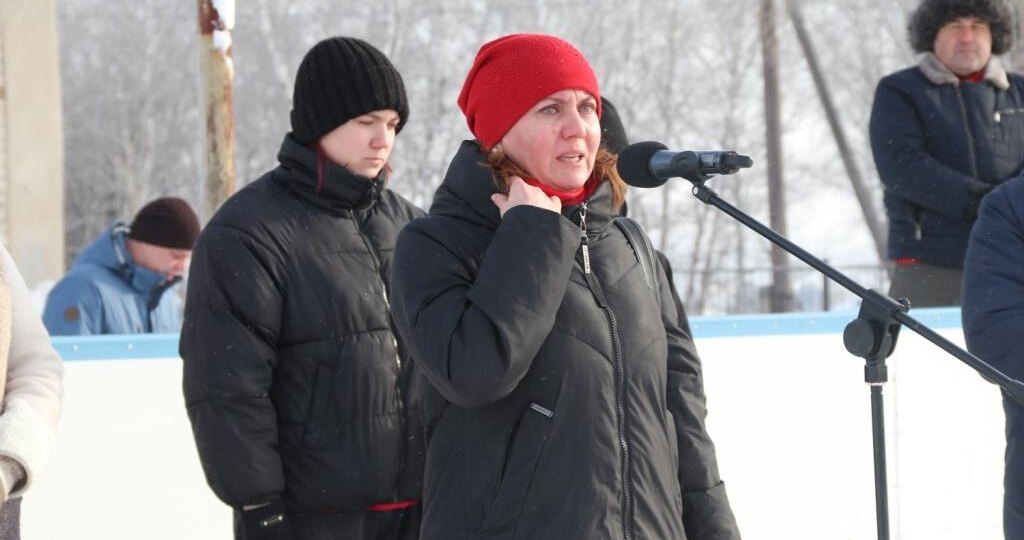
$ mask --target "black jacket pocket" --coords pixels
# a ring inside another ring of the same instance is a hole
[[[532,402],[521,418],[518,430],[513,435],[513,439],[505,462],[504,473],[501,479],[492,505],[484,517],[480,533],[487,538],[511,538],[514,528],[527,497],[534,473],[540,460],[547,437],[547,433],[554,414],[551,410]]]
[[[334,378],[334,371],[330,365],[322,363],[317,366],[313,385],[310,409],[303,435],[303,445],[307,447],[315,447],[321,443],[326,426],[326,418],[333,388]]]

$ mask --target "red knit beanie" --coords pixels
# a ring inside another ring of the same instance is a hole
[[[470,130],[485,149],[493,148],[528,110],[547,96],[565,89],[578,89],[586,91],[597,100],[599,118],[601,114],[599,88],[595,74],[582,53],[569,43],[557,37],[535,34],[512,34],[488,42],[479,49],[459,95],[458,104],[465,116]]]

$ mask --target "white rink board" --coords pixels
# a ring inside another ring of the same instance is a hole
[[[828,539],[876,539],[873,456],[869,388],[863,381],[863,361],[846,353],[840,333],[815,335],[716,338],[697,340],[704,364],[709,413],[709,430],[716,443],[721,472],[744,537],[757,540]],[[1004,419],[999,391],[972,370],[915,334],[903,330],[896,352],[888,361],[890,382],[884,385],[891,538],[901,540],[1001,540],[1001,522]],[[962,346],[962,332],[958,329],[941,331],[944,336]]]
[[[758,540],[873,539],[875,533],[869,390],[863,382],[863,361],[846,354],[840,334],[699,338],[709,401],[709,429],[717,444],[720,466],[745,539]],[[231,512],[211,494],[201,473],[181,395],[181,362],[175,358],[147,360],[67,361],[64,415],[52,459],[23,505],[23,538],[28,539],[231,539]],[[906,540],[1001,539],[1003,416],[998,391],[960,363],[905,329],[896,354],[890,361],[890,383],[885,386],[892,538]],[[949,338],[962,344],[959,328],[942,332]]]
[[[228,540],[232,538],[231,510],[217,499],[207,487],[199,463],[181,393],[181,360],[175,358],[158,360],[65,361],[65,400],[57,442],[48,465],[22,504],[22,536],[24,540],[164,540],[211,539]]]

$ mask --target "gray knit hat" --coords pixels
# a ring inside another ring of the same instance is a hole
[[[291,115],[292,135],[300,144],[309,144],[351,119],[376,110],[395,110],[400,117],[396,131],[400,131],[408,118],[408,104],[402,77],[383,53],[363,40],[347,37],[332,37],[319,42],[307,52],[301,63],[296,76]]]
[[[946,24],[960,17],[974,17],[988,23],[992,33],[992,53],[997,56],[1008,51],[1014,46],[1014,20],[1012,11],[1005,0],[923,0],[909,18],[908,29],[910,44],[916,53],[932,52],[937,33]]]

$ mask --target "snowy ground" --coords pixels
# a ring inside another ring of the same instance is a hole
[[[716,440],[722,472],[745,538],[760,540],[875,539],[870,413],[867,387],[862,381],[863,363],[845,353],[839,333],[807,335],[752,335],[740,325],[735,335],[699,339],[709,399],[709,429]],[[173,358],[146,360],[67,361],[65,410],[57,445],[48,468],[24,502],[24,539],[230,539],[230,512],[209,493],[199,467],[180,393],[180,362]],[[890,382],[886,387],[892,538],[904,540],[1000,539],[1002,413],[997,390],[968,369],[918,337],[905,331],[895,357],[890,362]],[[958,328],[944,331],[948,337],[962,343]]]

